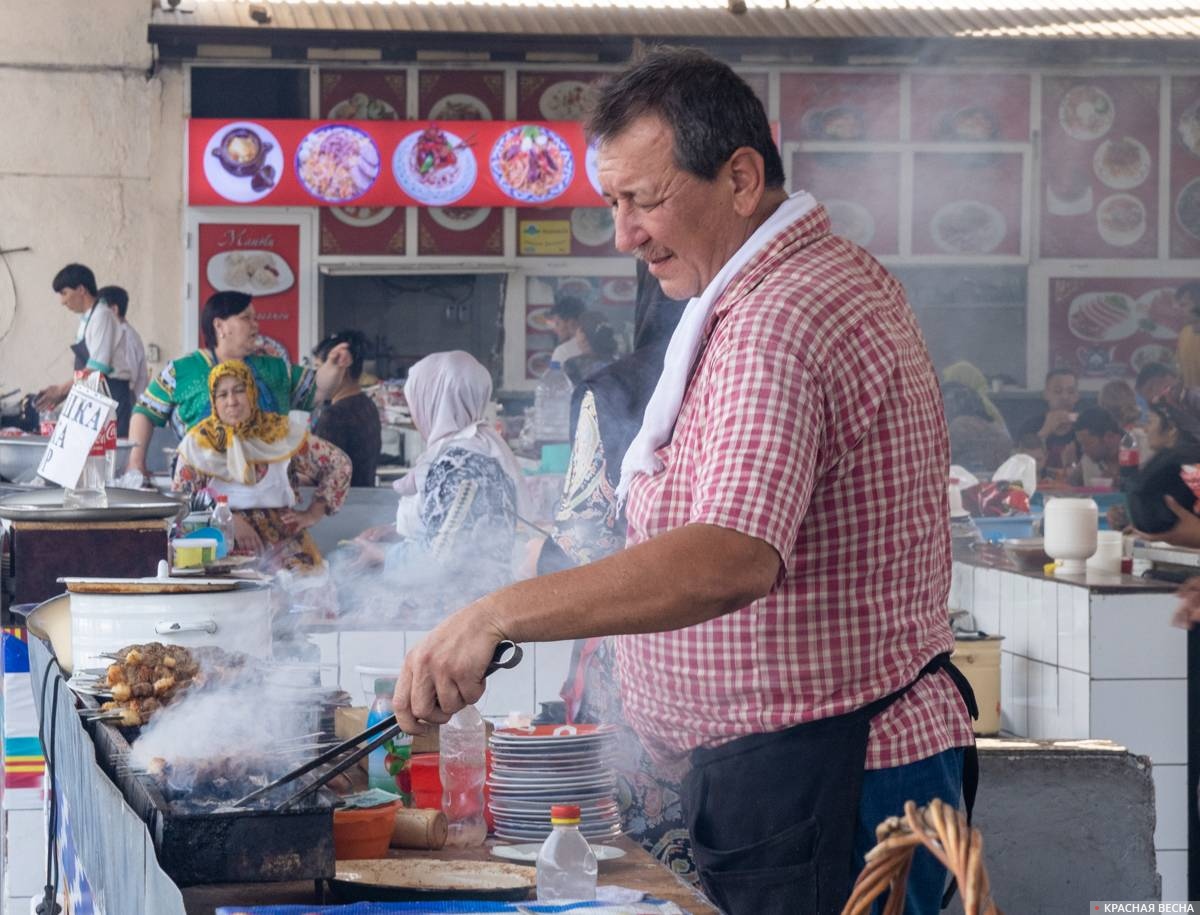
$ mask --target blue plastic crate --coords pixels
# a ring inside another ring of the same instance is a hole
[[[1028,538],[1033,536],[1033,524],[1041,518],[1040,514],[1029,514],[1001,517],[972,517],[974,522],[984,540],[990,542],[997,542],[1008,539]]]

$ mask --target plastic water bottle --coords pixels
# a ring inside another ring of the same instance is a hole
[[[223,544],[222,557],[233,551],[235,539],[234,517],[228,503],[228,496],[219,495],[211,516],[211,526],[222,534]]]
[[[551,361],[549,368],[539,381],[535,390],[535,425],[537,432],[536,438],[542,442],[564,442],[569,441],[571,400],[573,386],[558,362]]]
[[[443,788],[442,809],[448,820],[447,847],[468,847],[483,844],[487,831],[484,813],[484,785],[486,777],[486,728],[483,720],[474,706],[466,706],[439,728],[439,772]]]
[[[576,805],[553,805],[551,809],[552,832],[545,840],[539,852],[536,867],[537,899],[538,903],[586,900],[596,900],[597,860],[587,840],[580,831],[580,807]]]
[[[368,754],[368,786],[395,794],[399,793],[396,780],[388,771],[388,744],[383,744]],[[375,697],[368,713],[367,726],[369,728],[393,714],[392,699],[396,682],[395,678],[377,678],[374,685]]]

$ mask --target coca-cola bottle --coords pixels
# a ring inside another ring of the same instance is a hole
[[[112,476],[115,459],[116,433],[115,417],[110,409],[109,415],[92,445],[79,478],[75,486],[64,489],[63,508],[107,508],[108,502],[106,487]],[[76,372],[76,381],[108,398],[109,392],[104,376],[98,372]]]

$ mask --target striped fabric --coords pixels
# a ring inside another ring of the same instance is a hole
[[[781,234],[731,282],[715,312],[670,443],[658,452],[666,470],[636,481],[629,498],[630,543],[691,523],[715,524],[765,540],[784,558],[780,578],[771,594],[748,607],[689,629],[620,638],[618,655],[627,716],[656,756],[669,760],[699,747],[848,712],[907,685],[931,657],[954,648],[945,608],[951,567],[946,490],[948,444],[937,378],[901,286],[861,248],[830,234],[827,212],[820,206]],[[872,723],[867,768],[900,766],[973,741],[969,717],[949,678],[943,672],[926,678]]]

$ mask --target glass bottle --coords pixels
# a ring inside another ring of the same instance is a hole
[[[587,900],[595,900],[598,868],[595,855],[579,828],[581,813],[578,805],[552,805],[551,810],[552,833],[545,840],[539,852],[536,867],[537,899],[539,903]]]
[[[110,410],[108,419],[94,441],[75,485],[64,489],[63,508],[107,508],[108,502],[106,488],[109,477],[108,440],[110,433],[112,438],[111,446],[115,453],[115,421]],[[108,397],[109,392],[103,375],[98,372],[76,372],[76,382]]]

